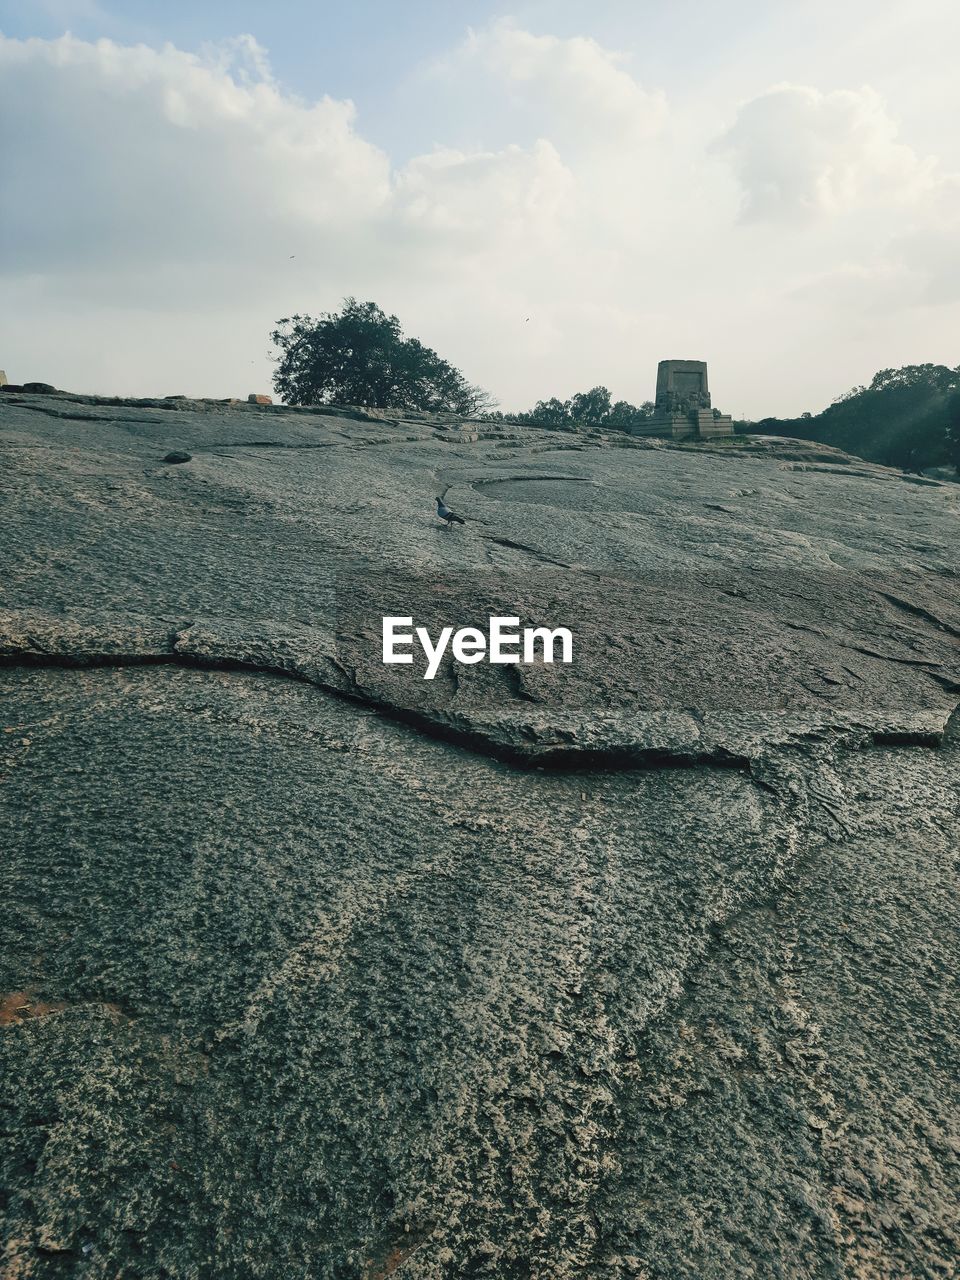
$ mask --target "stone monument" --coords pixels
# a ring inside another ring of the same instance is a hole
[[[660,361],[658,367],[655,407],[653,416],[643,424],[632,428],[632,434],[668,436],[678,440],[728,437],[734,435],[731,415],[722,415],[711,407],[706,362],[672,359]]]

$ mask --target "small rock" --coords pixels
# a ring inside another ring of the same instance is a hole
[[[166,454],[163,460],[166,463],[173,464],[186,463],[192,460],[192,455],[184,451],[171,451]]]
[[[21,392],[24,388],[19,384],[14,384],[4,383],[0,386],[0,390],[7,392]]]
[[[272,397],[266,395],[254,394],[250,394],[247,398],[248,403],[260,405],[273,405]]]
[[[46,394],[55,392],[56,388],[50,384],[43,382],[29,382],[22,385],[22,390],[27,393],[38,394]]]

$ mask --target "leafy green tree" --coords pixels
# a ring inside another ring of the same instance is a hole
[[[868,386],[857,386],[840,396],[820,414],[791,420],[765,419],[747,429],[798,437],[834,445],[848,452],[885,465],[918,471],[955,460],[957,422],[960,415],[960,370],[932,363],[879,370]]]
[[[920,387],[948,390],[956,385],[957,371],[943,365],[928,364],[913,366],[905,366],[898,369],[884,369],[875,374],[867,390],[874,391]]]
[[[539,401],[533,410],[526,414],[518,415],[521,419],[533,423],[554,426],[567,425],[571,420],[569,402],[563,402],[554,397],[547,401]]]
[[[507,416],[517,422],[576,430],[599,426],[625,430],[651,416],[654,411],[654,404],[648,401],[637,407],[624,400],[613,403],[609,390],[601,385],[586,392],[576,394],[568,400],[562,402],[558,397],[539,401],[531,411]],[[504,414],[488,415],[488,417],[503,420]]]
[[[570,416],[575,423],[589,426],[602,424],[611,412],[611,394],[605,386],[596,386],[587,392],[574,395],[569,402]]]
[[[340,313],[322,313],[318,320],[303,314],[279,320],[270,338],[279,350],[273,388],[287,404],[301,405],[334,403],[425,411],[446,411],[472,417],[493,406],[491,398],[482,389],[467,382],[462,373],[417,339],[404,337],[398,317],[386,314],[376,304],[347,297]]]
[[[614,403],[605,421],[605,425],[627,430],[632,426],[641,424],[645,420],[652,416],[654,412],[654,404],[650,401],[646,401],[639,406],[635,406],[629,402],[622,400]]]

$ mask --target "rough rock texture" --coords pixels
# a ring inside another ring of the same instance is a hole
[[[960,875],[960,487],[910,479],[795,440],[689,446],[373,413],[177,400],[142,402],[6,393],[1,404],[3,909],[0,919],[3,1277],[607,1277],[954,1277],[960,1255],[956,964]],[[575,631],[572,667],[443,667],[435,682],[380,662],[379,617],[394,609],[430,626],[481,622],[491,610]],[[432,515],[437,493],[468,520],[448,531]]]

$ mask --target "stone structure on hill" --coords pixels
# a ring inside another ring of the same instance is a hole
[[[680,440],[691,439],[711,439],[734,435],[731,415],[722,415],[711,406],[706,363],[701,361],[669,359],[659,362],[654,416],[642,425],[632,428],[633,434],[667,436]]]

